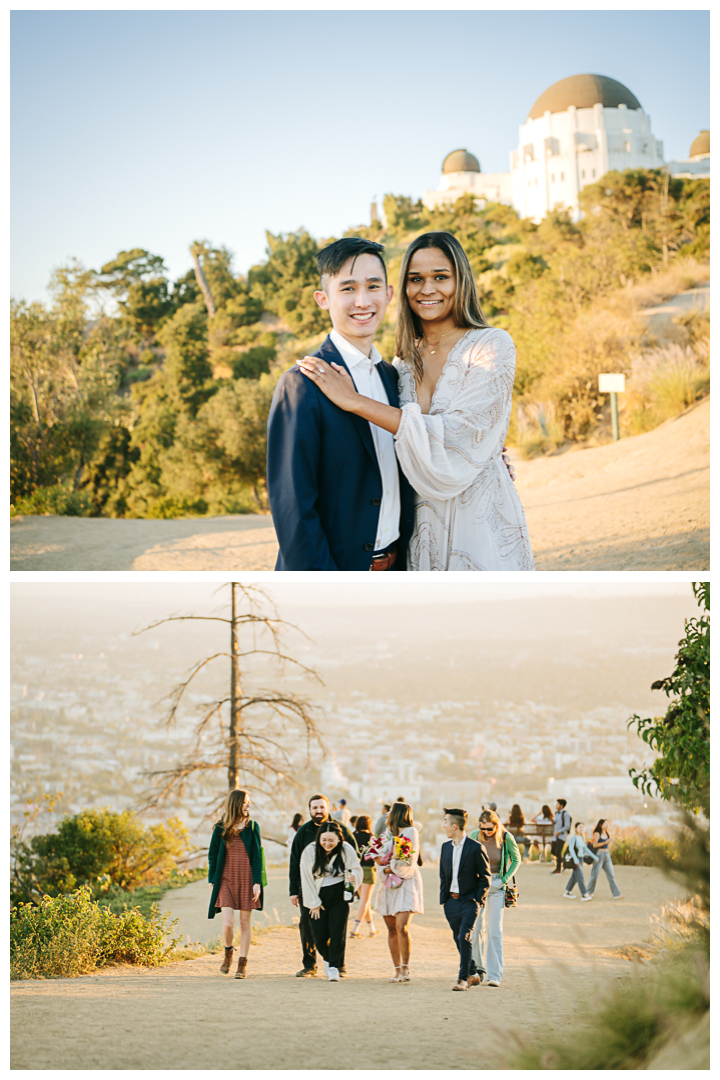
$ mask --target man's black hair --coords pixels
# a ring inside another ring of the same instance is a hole
[[[565,808],[567,804],[567,800],[562,798],[558,798],[556,801],[560,804],[563,809]]]
[[[329,245],[318,253],[316,260],[319,275],[322,281],[323,277],[333,277],[337,276],[348,259],[353,259],[353,269],[356,259],[363,254],[373,254],[381,261],[386,282],[387,282],[387,272],[382,255],[384,246],[375,242],[356,237],[345,237]]]

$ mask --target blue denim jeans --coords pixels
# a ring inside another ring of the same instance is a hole
[[[581,859],[573,870],[566,886],[566,892],[571,892],[576,882],[579,886],[579,890],[582,896],[587,894],[588,890],[586,887],[583,872],[583,863]]]
[[[609,850],[605,849],[597,852],[597,861],[593,864],[588,889],[588,893],[594,893],[596,885],[601,869],[604,871],[609,883],[612,894],[615,897],[622,895],[615,879],[613,866]]]
[[[486,973],[488,980],[500,982],[503,974],[503,924],[505,895],[501,875],[492,875],[491,884],[484,906],[476,923],[472,938],[472,956],[478,971]],[[486,953],[486,962],[482,960]]]

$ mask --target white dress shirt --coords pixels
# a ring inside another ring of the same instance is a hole
[[[370,427],[382,481],[382,495],[374,550],[380,551],[398,539],[400,530],[400,488],[394,434],[370,423]],[[336,331],[332,330],[329,337],[340,353],[351,374],[358,393],[384,404],[389,404],[385,388],[377,368],[383,357],[374,345],[370,357],[366,356]]]
[[[453,841],[452,863],[453,869],[450,890],[451,893],[460,893],[458,878],[459,868],[462,852],[466,837],[464,836],[462,840],[455,845]]]

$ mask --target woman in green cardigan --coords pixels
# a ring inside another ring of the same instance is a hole
[[[499,987],[503,973],[503,922],[505,902],[505,889],[520,864],[520,854],[515,839],[509,831],[505,830],[496,812],[484,809],[479,818],[479,828],[470,834],[471,838],[479,840],[485,848],[490,863],[491,883],[485,903],[476,922],[472,937],[472,955],[481,978],[486,974],[488,986]],[[486,964],[483,962],[483,951],[487,953]]]
[[[252,910],[261,910],[263,906],[262,873],[262,849],[259,825],[249,816],[250,798],[247,792],[237,789],[228,793],[220,821],[214,826],[208,853],[208,879],[211,886],[211,894],[208,918],[213,919],[219,910],[222,914],[223,924],[224,959],[220,970],[224,975],[229,972],[233,957],[234,913],[239,912],[240,937],[239,956],[235,978],[245,978],[251,935]]]

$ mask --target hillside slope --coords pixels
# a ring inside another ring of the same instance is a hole
[[[709,570],[709,442],[710,402],[707,398],[678,417],[645,434],[607,445],[516,464],[517,484],[525,509],[538,570]]]

